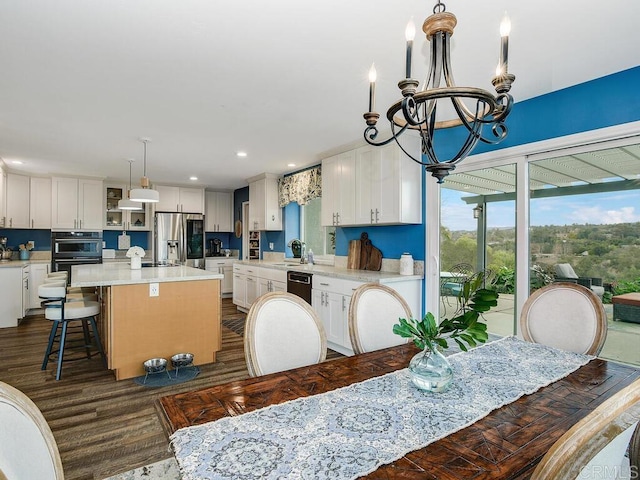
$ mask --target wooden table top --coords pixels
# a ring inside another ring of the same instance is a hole
[[[491,413],[481,420],[422,449],[411,452],[392,464],[382,466],[375,472],[364,477],[370,479],[436,479],[441,480],[528,479],[536,465],[554,442],[572,426],[611,396],[640,377],[640,369],[599,359],[595,359],[566,377]],[[168,435],[181,428],[213,421],[226,416],[233,416],[293,399],[322,393],[406,367],[411,357],[419,351],[411,343],[400,346],[350,357],[345,357],[315,365],[160,398],[156,404]]]

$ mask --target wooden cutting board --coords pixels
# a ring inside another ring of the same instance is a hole
[[[347,260],[347,269],[359,269],[360,267],[361,244],[360,240],[351,240],[349,243],[348,255]]]

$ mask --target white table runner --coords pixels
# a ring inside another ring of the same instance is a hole
[[[206,424],[180,429],[170,437],[184,480],[225,479],[241,480],[258,479],[353,479],[376,470],[379,466],[395,461],[411,451],[422,448],[477,421],[493,411],[564,377],[594,358],[521,341],[513,337],[507,337],[464,353],[449,356],[454,372],[454,379],[446,392],[436,394],[424,393],[411,384],[407,368],[329,392],[268,407],[234,417],[228,417]]]

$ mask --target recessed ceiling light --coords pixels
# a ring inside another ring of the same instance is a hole
[[[237,157],[243,157],[241,158],[247,157],[247,153],[243,151],[238,151],[237,153]]]
[[[12,160],[11,162],[12,164],[21,165],[23,164],[23,162],[19,160]]]
[[[290,167],[294,167],[297,165],[293,163],[290,163],[286,166]]]
[[[198,179],[198,177],[196,176],[192,176],[190,177],[189,177],[191,181],[197,181]]]

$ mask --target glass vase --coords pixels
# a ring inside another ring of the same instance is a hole
[[[453,379],[453,372],[450,364],[446,357],[439,351],[436,345],[428,343],[422,352],[415,355],[410,361],[408,369],[410,373],[412,383],[418,388],[424,391],[431,392],[440,392],[444,391]]]

